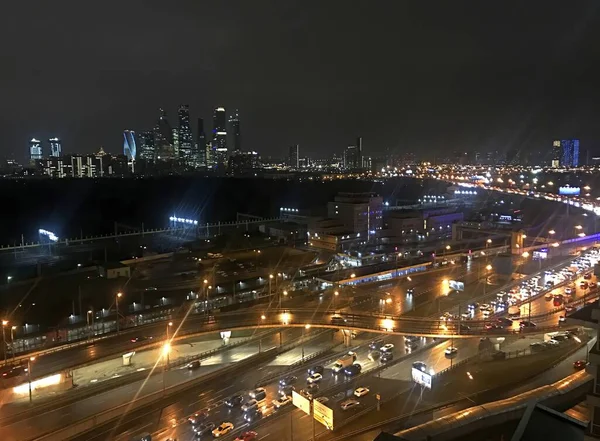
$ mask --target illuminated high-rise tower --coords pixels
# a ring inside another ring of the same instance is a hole
[[[50,145],[50,156],[53,157],[61,157],[62,155],[62,144],[60,139],[56,137],[54,138],[50,138],[48,141]]]
[[[123,147],[123,153],[127,158],[129,162],[136,160],[137,156],[137,149],[135,136],[135,132],[130,130],[125,130],[123,136],[124,136]]]
[[[239,110],[235,109],[234,113],[229,117],[229,121],[230,137],[231,141],[230,146],[232,146],[234,151],[241,151],[241,136],[240,127]]]
[[[213,125],[212,142],[210,159],[212,167],[224,167],[227,165],[228,157],[227,141],[226,118],[225,108],[221,107],[215,107],[213,115]]]
[[[193,148],[193,137],[190,124],[189,105],[183,104],[179,106],[178,115],[179,124],[178,131],[178,137],[179,157],[189,164],[193,162],[193,156],[192,152]]]
[[[196,165],[202,167],[207,167],[208,165],[207,143],[206,136],[204,129],[204,122],[202,118],[198,118],[198,123],[196,143]]]
[[[35,138],[32,138],[29,142],[29,148],[30,162],[33,166],[34,165],[36,161],[41,160],[43,156],[42,151],[42,146],[41,141]]]
[[[139,133],[139,158],[148,161],[154,161],[155,157],[154,137],[154,133],[149,131]]]
[[[161,107],[159,117],[154,128],[154,140],[155,158],[165,160],[175,159],[175,152],[173,146],[173,138],[172,140],[173,133],[170,125],[167,119],[166,113]]]

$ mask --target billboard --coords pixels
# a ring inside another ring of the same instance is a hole
[[[449,283],[449,288],[453,290],[460,291],[464,291],[464,283],[459,281],[450,280]]]
[[[559,195],[572,196],[578,196],[580,193],[580,187],[568,187],[564,186],[566,187],[559,187]]]
[[[318,401],[313,400],[313,412],[315,420],[316,420],[322,424],[330,430],[333,430],[333,410]]]
[[[412,377],[413,381],[429,389],[431,389],[432,385],[432,375],[426,372],[421,371],[421,370],[414,367],[412,369]]]
[[[295,391],[292,391],[292,403],[297,407],[307,414],[310,415],[310,401],[305,397],[301,395]]]

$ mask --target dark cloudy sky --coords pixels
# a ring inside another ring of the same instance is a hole
[[[62,136],[65,151],[92,152],[102,144],[108,152],[120,152],[122,129],[144,130],[152,126],[159,106],[165,107],[174,123],[177,104],[190,103],[193,121],[199,116],[209,119],[213,105],[240,108],[244,147],[266,155],[283,153],[292,142],[301,144],[302,154],[323,155],[342,150],[357,135],[363,135],[366,153],[384,152],[387,148],[408,151],[482,150],[516,148],[537,150],[548,148],[554,137],[580,137],[584,146],[600,146],[600,1],[433,1],[159,0],[49,1],[45,0],[5,2],[0,19],[0,154],[25,158],[29,137]]]

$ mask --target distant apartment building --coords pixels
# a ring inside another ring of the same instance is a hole
[[[553,141],[552,152],[552,159],[551,163],[552,167],[556,167],[575,168],[579,166],[580,152],[579,139],[568,139],[566,140],[557,140]]]

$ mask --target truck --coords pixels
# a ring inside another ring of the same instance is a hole
[[[348,353],[340,357],[334,364],[332,370],[333,368],[334,373],[338,373],[342,371],[347,367],[351,365],[355,362],[357,357],[356,353],[352,352],[348,352]]]

